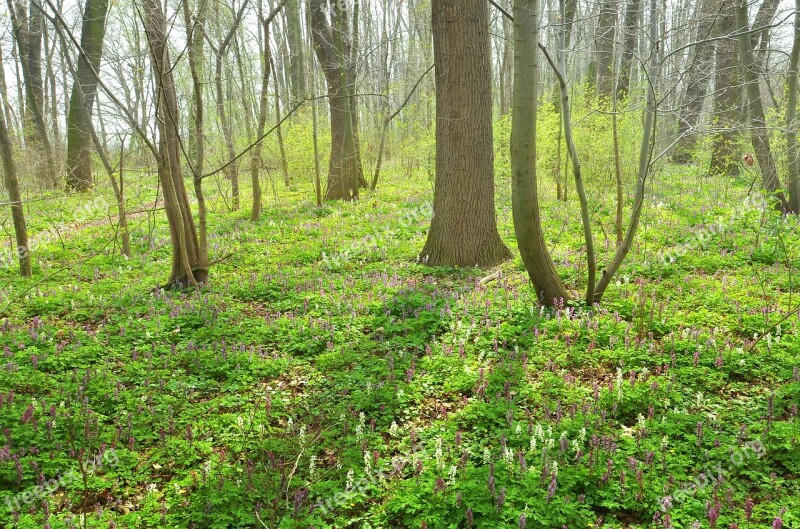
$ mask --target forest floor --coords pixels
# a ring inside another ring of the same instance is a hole
[[[500,267],[500,277],[481,282],[492,270],[431,268],[415,261],[431,217],[430,182],[421,177],[401,178],[354,204],[336,203],[319,210],[308,201],[310,186],[274,190],[260,222],[248,222],[246,211],[226,213],[220,198],[211,201],[210,232],[211,259],[232,255],[212,268],[209,285],[193,291],[153,291],[168,276],[170,249],[163,211],[141,214],[132,221],[133,258],[121,258],[108,217],[115,210],[107,193],[30,203],[28,211],[36,259],[34,280],[17,279],[13,266],[0,267],[0,526],[25,528],[308,527],[482,528],[691,527],[769,527],[800,528],[800,354],[799,317],[800,232],[796,218],[785,219],[746,197],[749,179],[671,178],[669,173],[653,185],[635,247],[601,306],[542,309],[536,302],[518,257]],[[576,200],[564,204],[549,198],[544,205],[549,241],[561,275],[576,289],[583,285],[585,270]],[[601,265],[613,254],[611,206],[596,209]],[[498,220],[503,238],[515,250],[506,180],[498,181]],[[143,184],[131,211],[158,203]]]

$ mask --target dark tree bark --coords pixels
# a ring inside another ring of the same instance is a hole
[[[739,72],[738,56],[735,39],[722,39],[716,41],[716,60],[714,86],[714,126],[717,130],[713,138],[711,158],[711,172],[717,174],[738,175],[739,168],[737,148],[738,136],[736,129],[741,122]],[[719,17],[716,36],[731,35],[736,29],[736,15],[733,2],[729,0],[718,0]]]
[[[759,73],[764,73],[768,70],[766,62],[768,54],[772,32],[771,29],[766,27],[772,23],[781,0],[763,0],[756,14],[752,28],[766,28],[756,33],[752,34],[751,37],[755,54],[755,60]]]
[[[169,224],[172,247],[172,269],[168,285],[195,285],[207,281],[208,263],[204,262],[205,249],[201,249],[188,197],[182,176],[181,165],[179,110],[166,33],[166,20],[159,0],[142,0],[142,8],[144,12],[145,32],[149,44],[156,91],[159,137],[158,173],[164,195],[165,208]]]
[[[712,43],[705,42],[699,44],[693,48],[686,80],[686,89],[678,125],[679,142],[676,146],[673,161],[677,163],[688,163],[692,161],[699,135],[693,132],[700,122],[703,107],[708,91],[712,68],[713,48]],[[699,18],[697,30],[693,40],[699,42],[711,37],[718,16],[719,0],[701,0],[697,14]]]
[[[358,198],[360,184],[363,179],[361,168],[361,157],[356,135],[357,124],[354,113],[353,97],[355,88],[355,72],[351,52],[353,34],[347,9],[339,9],[339,2],[331,2],[327,0],[309,0],[310,20],[314,48],[326,79],[330,111],[331,143],[331,152],[326,193],[326,199],[331,200],[341,199],[353,200]],[[328,23],[328,13],[332,21]]]
[[[497,230],[494,200],[494,168],[491,89],[491,48],[488,27],[488,4],[482,0],[432,0],[432,26],[434,45],[437,126],[436,131],[436,173],[432,223],[420,258],[431,265],[493,267],[511,257]]]
[[[610,99],[614,85],[614,45],[618,0],[602,0],[595,42],[596,80],[596,93],[599,98]]]
[[[92,147],[91,130],[90,132],[92,111],[97,89],[97,81],[94,73],[99,71],[106,27],[106,19],[108,8],[108,0],[87,0],[82,18],[81,47],[85,53],[78,54],[77,75],[72,90],[67,121],[67,187],[79,191],[89,190],[93,182],[91,157]],[[79,95],[82,91],[83,97]]]
[[[22,68],[22,78],[25,90],[25,112],[26,122],[25,131],[29,134],[27,139],[38,144],[44,153],[45,163],[45,176],[49,185],[57,185],[57,163],[49,138],[43,112],[43,93],[41,59],[41,52],[43,17],[38,8],[31,2],[27,11],[25,6],[21,4],[14,5],[13,0],[7,0],[13,33],[20,64]]]
[[[784,210],[788,209],[788,202],[782,191],[775,161],[772,153],[759,84],[758,66],[755,59],[750,36],[747,32],[749,28],[748,7],[747,0],[735,0],[737,29],[739,33],[739,51],[743,69],[743,76],[747,94],[750,123],[751,139],[755,154],[761,174],[763,188],[774,195],[779,202],[779,206]]]
[[[794,22],[793,45],[790,57],[787,84],[787,90],[788,94],[787,101],[786,122],[787,132],[788,184],[790,204],[790,211],[796,214],[800,214],[800,164],[797,133],[798,125],[797,121],[798,73],[800,66],[800,0],[795,0],[795,17]]]
[[[627,97],[630,86],[633,60],[638,34],[638,25],[641,18],[641,0],[628,0],[624,16],[622,54],[616,89],[618,99],[623,100]]]

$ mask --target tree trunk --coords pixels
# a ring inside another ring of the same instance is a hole
[[[433,266],[494,266],[510,258],[510,253],[497,232],[494,198],[494,168],[491,90],[491,48],[488,27],[488,4],[481,0],[432,0],[432,28],[434,39],[437,126],[436,131],[436,173],[432,223],[420,259]]]
[[[32,273],[26,222],[24,215],[24,210],[13,155],[13,149],[5,121],[0,114],[0,155],[2,162],[6,189],[7,187],[11,208],[16,240],[16,252],[19,263],[20,273],[23,277],[30,277]]]
[[[350,64],[352,37],[347,9],[338,9],[339,3],[335,2],[329,7],[328,0],[309,0],[310,20],[314,48],[326,78],[330,108],[331,150],[326,195],[327,200],[353,200],[358,198],[360,182],[362,178],[360,156],[355,133],[354,107],[351,101],[354,91],[353,69]],[[329,8],[333,10],[331,25],[327,20]]]
[[[190,11],[188,0],[182,0],[183,15],[187,34],[187,52],[192,82],[192,104],[190,109],[191,131],[190,154],[194,155],[192,171],[194,189],[198,204],[198,245],[199,260],[203,266],[207,266],[208,260],[207,226],[207,208],[202,184],[205,162],[205,130],[203,94],[202,85],[202,74],[204,63],[204,46],[205,38],[204,31],[207,9],[207,0],[199,0],[196,13],[193,20]]]
[[[679,142],[676,146],[673,161],[677,163],[688,163],[692,161],[699,136],[695,130],[699,123],[708,88],[712,61],[713,48],[711,43],[701,43],[693,48],[691,61],[688,67],[686,89],[678,125]],[[717,0],[702,0],[697,13],[700,19],[694,41],[701,41],[711,37],[717,17],[715,9],[719,7]]]
[[[67,186],[73,190],[82,191],[88,190],[92,185],[93,181],[91,157],[92,141],[90,129],[93,104],[96,96],[97,82],[94,72],[99,71],[103,47],[108,6],[108,0],[87,0],[82,18],[81,47],[85,53],[78,54],[77,76],[74,82],[70,100],[70,106],[67,121]],[[83,98],[78,95],[82,90]]]
[[[521,256],[539,300],[542,304],[549,306],[567,302],[570,296],[559,276],[545,243],[538,200],[536,161],[536,126],[538,95],[538,79],[539,63],[537,43],[539,36],[539,0],[515,0],[514,5],[514,25],[515,59],[511,140],[512,204],[515,232]]]
[[[163,191],[172,244],[172,269],[168,285],[194,285],[207,281],[208,265],[203,259],[204,252],[199,243],[191,208],[181,172],[179,110],[168,45],[166,35],[166,20],[159,0],[142,0],[142,7],[144,12],[145,32],[149,45],[154,76],[158,114],[159,142],[158,172]]]
[[[14,5],[12,0],[8,0],[9,13],[15,41],[17,45],[19,61],[22,67],[22,78],[25,89],[25,113],[27,124],[24,131],[30,131],[31,136],[25,138],[38,144],[44,153],[45,163],[45,179],[49,185],[57,185],[57,165],[51,143],[50,143],[43,113],[43,94],[41,62],[42,16],[32,2],[27,13],[24,5]]]
[[[743,75],[747,94],[750,122],[751,139],[761,174],[763,188],[774,195],[778,199],[780,207],[784,210],[788,209],[788,203],[782,191],[776,165],[771,149],[759,84],[758,67],[755,60],[750,36],[747,32],[749,27],[747,0],[735,0],[737,29],[740,34],[738,39],[740,56],[743,68]]]
[[[716,45],[716,58],[714,112],[714,126],[717,130],[713,138],[711,158],[711,173],[736,176],[739,172],[737,149],[738,136],[736,129],[740,120],[740,91],[736,43],[734,39],[720,39]],[[736,29],[736,15],[733,2],[729,0],[718,0],[720,13],[719,25],[715,35],[719,37],[732,34]]]
[[[595,44],[596,66],[596,93],[599,98],[609,100],[614,88],[613,80],[614,72],[614,43],[618,0],[602,0]]]
[[[303,44],[300,9],[300,4],[299,0],[289,0],[286,4],[286,28],[290,53],[289,68],[289,76],[291,83],[291,88],[295,104],[300,101],[306,96],[305,67],[305,50]]]
[[[795,0],[795,11],[793,45],[790,57],[787,84],[788,95],[787,100],[786,123],[787,131],[786,135],[787,143],[788,171],[788,184],[791,213],[800,214],[800,163],[797,136],[798,123],[797,118],[798,71],[800,67],[800,0]]]
[[[641,0],[628,0],[624,17],[624,32],[622,56],[616,87],[617,99],[624,102],[630,88],[631,73],[638,31],[638,22],[641,17]]]

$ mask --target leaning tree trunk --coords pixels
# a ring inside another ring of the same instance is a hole
[[[30,4],[28,13],[24,10],[24,5],[14,5],[13,0],[8,0],[9,13],[20,64],[22,68],[22,78],[25,90],[25,110],[26,122],[25,131],[31,135],[25,139],[30,139],[42,149],[45,160],[45,179],[49,185],[55,185],[57,181],[57,164],[54,152],[50,142],[43,112],[43,92],[41,64],[42,15],[34,4]]]
[[[749,109],[751,138],[755,154],[761,174],[763,189],[774,195],[782,209],[788,209],[788,203],[782,191],[774,158],[771,149],[759,84],[757,66],[752,47],[752,41],[748,33],[749,27],[747,0],[736,0],[736,24],[739,31],[739,50],[743,68],[743,75],[746,88]]]
[[[711,173],[735,176],[739,173],[737,150],[738,135],[735,130],[740,121],[740,91],[736,43],[733,39],[722,38],[716,42],[716,67],[715,72],[714,123],[715,131],[712,142],[711,163]],[[731,0],[718,0],[716,9],[720,10],[719,26],[714,36],[721,37],[734,33],[736,29],[735,10]]]
[[[515,232],[522,259],[540,303],[550,306],[568,301],[570,296],[555,267],[545,242],[538,199],[536,164],[536,126],[538,95],[538,80],[539,62],[537,45],[539,34],[539,0],[515,0],[514,5],[514,26],[515,56],[511,142],[512,204]]]
[[[99,71],[106,27],[106,18],[108,7],[108,0],[87,0],[84,10],[82,23],[81,46],[84,52],[78,55],[77,76],[73,85],[67,122],[67,186],[73,190],[82,191],[88,190],[92,185],[93,181],[91,155],[92,150],[91,123],[92,110],[98,84],[94,73]],[[79,95],[82,91],[83,97]]]
[[[20,273],[23,277],[31,277],[31,263],[26,223],[13,154],[13,149],[4,118],[0,114],[0,152],[5,180],[5,185],[8,191],[16,239],[16,253],[19,261]]]
[[[154,76],[154,83],[156,90],[159,136],[158,172],[164,195],[165,208],[168,220],[172,245],[172,269],[168,285],[194,285],[207,281],[208,265],[203,258],[204,252],[200,246],[190,204],[181,173],[179,110],[166,34],[166,20],[159,0],[141,0],[144,13],[145,32],[149,45]]]
[[[347,9],[339,9],[340,3],[334,1],[330,7],[328,0],[309,0],[310,19],[313,44],[327,83],[330,110],[331,150],[326,196],[327,200],[353,200],[358,198],[361,173],[361,158],[355,131],[354,106],[351,101],[354,93],[354,79],[352,75],[353,70],[350,64],[352,32]],[[334,10],[332,23],[328,22],[328,9]]]
[[[491,48],[488,27],[488,4],[481,0],[433,0],[432,7],[436,95],[436,173],[432,223],[420,258],[431,265],[460,266],[494,266],[510,258],[510,252],[501,239],[497,230],[494,197],[494,168],[491,87]]]

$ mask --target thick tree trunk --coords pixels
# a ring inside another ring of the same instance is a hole
[[[432,0],[432,28],[434,40],[437,127],[436,132],[436,174],[432,223],[420,258],[431,265],[493,267],[511,257],[497,230],[494,197],[494,169],[491,90],[491,49],[488,28],[488,4],[481,0]]]
[[[713,138],[711,158],[711,172],[718,174],[735,175],[739,174],[738,135],[735,128],[741,124],[740,103],[739,67],[735,39],[720,39],[716,44],[715,94],[714,101],[714,126],[717,130]],[[718,0],[720,13],[718,28],[714,35],[719,36],[731,35],[736,29],[736,15],[733,2],[729,0]]]
[[[595,42],[596,76],[596,95],[609,101],[614,87],[614,45],[618,0],[602,0]]]
[[[673,161],[677,163],[688,163],[692,161],[699,137],[695,130],[699,123],[708,89],[712,64],[713,47],[711,43],[702,43],[693,48],[688,71],[686,83],[687,87],[685,93],[678,125],[679,142],[676,146]],[[713,28],[717,18],[718,0],[702,0],[697,13],[700,18],[694,41],[700,41],[707,39],[712,36]]]
[[[305,50],[303,44],[300,9],[300,0],[289,0],[286,4],[286,28],[290,55],[289,64],[289,75],[294,102],[295,104],[300,101],[306,96],[305,67]]]
[[[363,178],[361,171],[361,158],[356,135],[356,122],[354,116],[354,106],[351,100],[354,92],[354,70],[351,64],[352,31],[350,25],[347,9],[338,9],[338,3],[329,4],[327,0],[309,0],[310,19],[313,44],[327,82],[330,111],[331,143],[331,151],[326,196],[328,200],[353,200],[358,198],[360,182]],[[327,22],[330,9],[334,9],[332,25]]]
[[[8,191],[11,208],[16,240],[16,252],[19,263],[20,273],[23,277],[31,277],[31,262],[26,223],[20,190],[13,155],[13,149],[5,121],[0,115],[0,152],[5,180],[5,185]]]
[[[67,186],[73,190],[84,191],[89,189],[93,182],[91,155],[92,150],[91,125],[92,109],[96,95],[97,83],[95,72],[99,71],[103,47],[108,6],[108,0],[87,0],[84,10],[82,23],[81,46],[84,52],[78,55],[77,76],[73,85],[67,122]],[[83,99],[78,93],[83,92]]]
[[[567,302],[571,298],[561,279],[550,256],[544,239],[538,198],[536,164],[536,123],[538,99],[538,86],[539,54],[537,45],[539,34],[539,0],[516,0],[514,4],[514,25],[515,59],[511,143],[512,204],[515,232],[521,256],[539,301],[548,306]]]
[[[181,157],[179,141],[180,128],[178,103],[166,35],[166,20],[159,0],[142,0],[145,23],[145,31],[150,50],[158,105],[159,148],[158,171],[164,195],[165,208],[169,224],[172,244],[172,269],[168,285],[194,285],[207,281],[208,263],[203,260],[204,252],[200,246],[191,209],[181,172]]]
[[[633,60],[638,33],[638,23],[641,18],[641,0],[628,0],[627,3],[624,18],[624,36],[622,46],[622,57],[617,82],[616,90],[618,100],[622,101],[627,97],[630,86],[631,75]]]
[[[775,161],[772,153],[759,84],[758,67],[754,56],[751,37],[747,32],[749,27],[747,0],[736,0],[736,25],[740,35],[738,39],[740,56],[743,68],[743,76],[747,94],[750,123],[751,139],[761,174],[763,188],[775,196],[784,210],[788,209],[788,203],[782,191]]]

